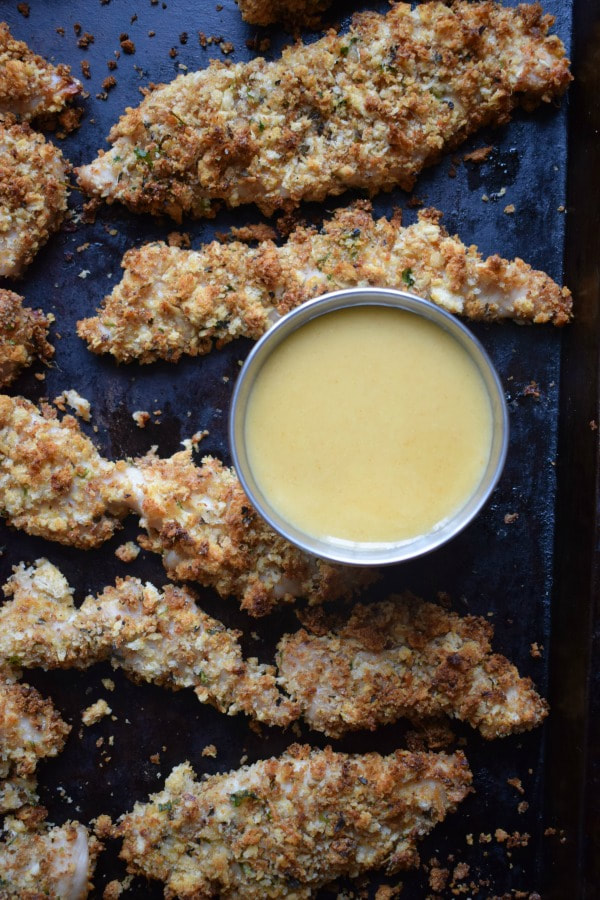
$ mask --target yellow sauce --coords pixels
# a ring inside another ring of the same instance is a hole
[[[491,452],[492,412],[488,393],[477,367],[455,338],[433,323],[411,312],[382,307],[356,307],[326,314],[299,328],[275,349],[258,374],[248,402],[245,433],[249,462],[263,495],[285,520],[313,537],[355,542],[390,542],[408,540],[430,531],[464,506],[482,479]]]

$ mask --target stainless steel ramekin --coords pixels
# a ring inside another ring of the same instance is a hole
[[[505,462],[509,435],[508,413],[500,380],[487,354],[480,343],[458,319],[430,302],[407,293],[390,289],[356,288],[326,294],[302,305],[280,319],[258,342],[249,355],[240,372],[233,395],[229,425],[229,438],[234,464],[241,483],[254,507],[272,528],[301,549],[314,556],[349,565],[382,565],[398,563],[428,553],[451,539],[469,524],[486,502],[499,479]],[[294,331],[315,318],[331,312],[354,306],[376,306],[397,308],[425,317],[452,335],[468,353],[478,369],[487,389],[492,410],[492,443],[488,465],[479,486],[463,507],[427,534],[403,541],[369,543],[317,538],[300,530],[278,513],[258,486],[249,463],[245,441],[245,421],[248,399],[257,375],[270,353]]]

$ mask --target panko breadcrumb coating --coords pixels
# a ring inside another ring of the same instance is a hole
[[[492,627],[487,621],[471,616],[463,617],[408,595],[369,605],[357,605],[346,619],[327,618],[317,611],[306,618],[308,629],[285,635],[278,645],[278,671],[253,659],[243,660],[238,640],[240,632],[229,630],[197,607],[189,590],[168,585],[160,593],[153,585],[128,577],[75,609],[72,592],[59,570],[44,558],[31,567],[19,565],[3,590],[12,600],[0,608],[0,664],[9,660],[26,667],[83,668],[106,659],[135,679],[150,681],[174,689],[193,687],[199,699],[230,715],[242,711],[261,722],[285,726],[302,716],[310,727],[337,739],[349,730],[372,729],[404,717],[421,720],[447,715],[467,721],[488,739],[530,729],[539,724],[547,714],[547,704],[536,692],[530,679],[521,677],[507,658],[491,652]]]
[[[59,668],[84,668],[108,659],[115,668],[122,668],[133,680],[153,682],[172,689],[193,688],[200,701],[212,704],[221,712],[232,715],[242,711],[259,721],[272,725],[286,726],[298,717],[299,708],[277,689],[274,666],[260,664],[255,658],[244,660],[239,642],[241,632],[230,630],[196,606],[193,594],[188,589],[167,585],[161,592],[151,584],[132,578],[118,579],[115,587],[108,587],[97,597],[88,596],[78,610],[73,603],[72,591],[59,570],[45,559],[39,559],[32,568],[20,564],[4,588],[5,595],[14,598],[0,607],[0,661],[11,659],[26,667]]]
[[[120,520],[108,510],[111,500],[110,477],[115,465],[101,457],[89,439],[82,433],[76,420],[66,415],[59,421],[55,410],[44,404],[41,410],[25,398],[0,395],[0,509],[13,527],[61,543],[86,549],[98,546],[112,536]]]
[[[471,775],[464,754],[429,754],[398,751],[384,758],[376,753],[351,755],[293,745],[283,755],[197,782],[189,762],[176,767],[166,781],[164,789],[123,817],[118,830],[123,839],[122,855],[130,872],[165,882],[165,896],[191,900],[214,897],[259,900],[286,897],[299,899],[313,896],[319,888],[341,876],[356,877],[372,869],[384,867],[388,875],[418,864],[417,841],[452,812],[470,791]]]
[[[150,93],[136,109],[129,108],[108,135],[113,148],[79,170],[79,183],[86,192],[111,202],[120,201],[134,211],[167,214],[179,222],[185,213],[194,217],[211,216],[222,200],[230,207],[253,202],[266,214],[295,208],[303,201],[318,201],[356,187],[374,193],[398,186],[410,190],[418,173],[482,126],[506,122],[516,105],[529,109],[562,95],[571,79],[564,48],[558,37],[548,34],[553,17],[544,16],[538,3],[508,9],[492,2],[459,0],[449,7],[440,2],[394,5],[386,15],[368,11],[355,16],[348,34],[331,32],[314,44],[289,47],[275,63],[260,58],[230,66],[218,62],[201,71],[183,75]]]
[[[190,447],[164,460],[151,453],[137,460],[114,463],[102,458],[71,415],[58,420],[55,411],[44,405],[40,411],[26,398],[0,395],[0,513],[12,527],[62,543],[85,549],[98,546],[110,537],[129,511],[137,514],[146,533],[137,542],[145,549],[161,554],[167,574],[175,580],[191,580],[215,589],[222,596],[234,595],[251,615],[267,615],[276,605],[306,596],[314,604],[350,595],[375,579],[371,570],[333,565],[306,555],[271,530],[252,508],[233,470],[212,457],[205,457],[200,466],[194,464]]]
[[[31,686],[17,682],[17,674],[5,665],[8,661],[13,665],[17,664],[15,659],[8,660],[2,656],[0,660],[0,814],[37,801],[35,771],[39,759],[55,756],[61,751],[70,728],[62,719],[50,700],[44,698]],[[0,879],[0,898],[2,884]]]
[[[88,727],[98,723],[103,718],[111,714],[113,710],[102,697],[82,711],[81,718],[82,724]]]
[[[288,27],[302,27],[317,28],[320,23],[321,15],[330,4],[332,0],[236,0],[243,19],[252,24],[265,26],[277,22],[281,22]]]
[[[51,900],[85,900],[93,886],[91,882],[101,843],[78,821],[68,821],[64,825],[52,827],[44,824],[30,831],[25,824],[14,817],[4,822],[5,837],[0,843],[0,900],[40,900],[45,897]]]
[[[54,348],[47,340],[48,329],[54,318],[51,314],[47,316],[40,310],[34,310],[23,306],[23,297],[8,290],[0,289],[0,388],[4,388],[15,380],[22,368],[31,365],[36,357],[47,362],[54,354]]]
[[[70,67],[64,64],[54,66],[38,55],[34,54],[24,42],[16,40],[11,34],[7,23],[0,21],[0,118],[25,122],[36,120],[36,124],[41,126],[59,124],[64,130],[70,130],[78,124],[79,117],[73,109],[62,113],[67,104],[83,90],[81,82],[72,76]]]
[[[570,292],[519,259],[510,262],[496,255],[484,260],[474,246],[467,247],[456,237],[450,237],[439,223],[441,214],[434,210],[420,211],[418,223],[402,228],[399,218],[373,220],[370,204],[363,202],[337,212],[321,229],[298,227],[281,248],[268,239],[255,248],[239,242],[224,244],[215,241],[194,252],[156,242],[128,251],[123,260],[124,278],[105,299],[97,317],[80,320],[77,331],[95,353],[111,353],[119,362],[139,361],[146,364],[159,359],[177,361],[183,353],[194,356],[222,346],[238,336],[258,339],[268,329],[274,318],[319,295],[334,290],[366,286],[408,289],[449,311],[477,321],[510,318],[523,322],[566,324],[570,319],[572,302]]]
[[[284,636],[278,646],[277,660],[280,683],[289,695],[301,705],[303,717],[311,727],[337,739],[349,731],[391,723],[402,717],[421,719],[446,715],[468,722],[488,739],[528,730],[540,724],[548,713],[547,703],[536,692],[531,679],[520,677],[516,668],[503,656],[491,652],[490,642],[494,629],[486,620],[472,616],[462,617],[437,605],[407,595],[368,605],[357,604],[348,617],[328,620],[317,612],[309,617],[308,629]]]
[[[0,815],[16,811],[20,811],[24,808],[30,809],[36,808],[39,801],[39,796],[37,792],[37,778],[32,774],[31,776],[14,776],[4,779],[0,778]]]
[[[234,471],[213,457],[203,457],[201,466],[194,465],[191,449],[187,449],[162,460],[151,453],[137,461],[128,474],[132,490],[129,504],[140,516],[140,524],[148,533],[137,538],[144,549],[161,554],[167,575],[174,580],[196,581],[205,586],[214,588],[222,596],[233,595],[241,599],[241,607],[254,616],[266,615],[277,605],[305,596],[313,604],[351,595],[374,580],[373,571],[363,568],[338,566],[305,554],[271,529],[252,507]]]
[[[52,402],[55,406],[63,412],[65,412],[67,406],[72,410],[76,416],[81,418],[87,422],[91,420],[91,404],[74,389],[64,390]]]
[[[32,261],[40,248],[59,227],[63,220],[67,206],[67,178],[65,161],[60,150],[26,125],[7,126],[0,123],[0,277],[17,278]]]

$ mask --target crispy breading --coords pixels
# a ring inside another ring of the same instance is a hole
[[[66,415],[59,422],[55,410],[44,404],[41,410],[25,398],[0,395],[0,509],[13,527],[65,544],[83,548],[96,547],[111,537],[120,522],[109,510],[111,498],[110,477],[115,465],[101,457],[89,439],[82,433],[76,420]]]
[[[197,782],[189,762],[176,767],[166,781],[164,789],[123,817],[118,830],[123,839],[122,855],[130,872],[166,882],[165,896],[193,900],[214,897],[264,900],[281,897],[308,898],[324,885],[343,875],[353,877],[382,866],[389,875],[418,864],[417,840],[453,811],[470,790],[471,774],[463,754],[429,754],[398,751],[384,758],[376,753],[351,755],[293,745],[283,755]]]
[[[59,115],[70,101],[83,91],[82,83],[72,76],[70,67],[64,64],[54,66],[32,51],[24,42],[14,39],[6,22],[0,22],[0,120],[9,118],[20,122],[28,122],[35,119],[37,125],[48,126],[59,124],[67,131],[78,124],[78,116]]]
[[[520,677],[516,668],[503,656],[491,652],[490,642],[494,629],[486,620],[472,616],[463,617],[409,595],[373,604],[357,604],[348,617],[329,620],[314,614],[308,628],[283,637],[278,646],[277,662],[280,682],[289,695],[301,705],[303,716],[310,726],[336,739],[356,729],[373,729],[403,717],[418,719],[447,715],[467,722],[489,739],[528,730],[540,724],[548,713],[547,703],[536,692],[531,679]]]
[[[179,76],[172,82],[151,92],[136,109],[129,108],[108,135],[113,148],[79,170],[79,183],[84,190],[111,202],[119,200],[135,211],[169,215],[179,222],[184,213],[196,217],[213,215],[221,200],[231,207],[255,202],[265,214],[296,208],[302,201],[319,201],[352,188],[366,189],[372,194],[398,186],[410,190],[418,173],[481,126],[506,122],[517,104],[529,109],[563,94],[571,78],[562,42],[548,31],[553,18],[543,15],[538,3],[506,9],[492,2],[457,1],[450,7],[438,2],[422,3],[414,9],[407,3],[397,3],[385,16],[371,11],[355,16],[349,33],[330,32],[319,41],[286,49],[280,60],[270,63],[261,58],[231,66],[219,62],[201,71]]]
[[[17,278],[32,261],[40,248],[59,227],[63,220],[67,206],[66,166],[61,151],[26,125],[7,126],[0,123],[0,277]]]
[[[322,14],[330,4],[332,0],[236,0],[243,19],[249,23],[264,26],[278,22],[292,28],[303,27],[318,28]]]
[[[301,716],[313,728],[337,739],[349,730],[373,729],[403,717],[419,720],[448,715],[468,722],[489,739],[534,728],[546,717],[547,707],[528,678],[521,678],[514,666],[504,657],[491,652],[492,627],[485,619],[461,616],[408,595],[369,605],[356,605],[350,615],[337,619],[315,612],[306,617],[308,629],[285,635],[278,645],[278,671],[253,659],[243,660],[238,640],[240,632],[229,630],[196,607],[192,592],[168,584],[162,592],[133,578],[122,579],[96,597],[88,597],[77,611],[70,588],[57,568],[43,558],[32,567],[18,566],[3,589],[12,600],[0,608],[0,664],[9,660],[26,667],[83,668],[106,659],[135,679],[150,681],[174,689],[193,687],[199,699],[230,715],[242,711],[267,724],[287,725]]]
[[[0,389],[14,381],[21,369],[32,364],[36,357],[47,362],[54,354],[54,348],[47,340],[48,329],[54,318],[52,314],[47,316],[40,310],[34,310],[23,306],[23,297],[8,290],[0,289]]]
[[[37,792],[37,780],[35,776],[19,776],[13,775],[6,779],[0,778],[0,815],[16,811],[20,812],[24,809],[34,809],[39,802],[39,796]]]
[[[168,576],[176,580],[192,580],[216,589],[221,596],[234,595],[251,615],[265,615],[278,604],[306,596],[313,604],[350,595],[375,579],[371,570],[333,565],[306,555],[271,530],[252,508],[233,470],[206,456],[199,467],[193,463],[191,448],[163,460],[151,453],[140,459],[114,463],[102,458],[71,415],[58,420],[55,411],[44,405],[41,412],[28,400],[0,395],[0,513],[13,527],[62,543],[86,549],[105,542],[129,512],[137,513],[147,535],[139,537],[139,545],[161,555]]]
[[[161,554],[168,576],[176,580],[190,580],[215,588],[221,596],[233,595],[241,599],[241,607],[254,616],[266,615],[278,604],[290,602],[297,597],[307,597],[311,603],[320,603],[343,596],[349,596],[375,579],[372,571],[366,568],[338,566],[305,554],[272,530],[251,506],[234,471],[212,457],[204,457],[201,466],[194,465],[191,449],[186,449],[167,459],[160,459],[151,453],[135,462],[135,472],[129,472],[134,494],[128,501],[140,516],[140,524],[148,534],[138,537],[138,543],[145,549]]]
[[[258,339],[278,316],[319,295],[337,289],[370,286],[408,290],[470,320],[513,320],[564,325],[571,318],[571,293],[518,258],[511,262],[494,255],[484,260],[474,246],[467,247],[456,237],[449,237],[439,223],[440,213],[434,210],[420,211],[418,223],[402,228],[399,219],[372,219],[370,203],[359,203],[337,212],[321,229],[298,227],[281,248],[269,239],[254,248],[242,243],[211,243],[196,251],[180,249],[158,241],[127,252],[123,260],[124,278],[105,299],[97,317],[81,320],[76,329],[94,353],[111,353],[118,361],[150,363],[160,358],[175,362],[182,354],[199,355],[241,336]]]
[[[76,416],[83,419],[84,421],[89,422],[91,418],[91,405],[88,400],[84,398],[74,389],[64,390],[56,397],[51,401],[61,412],[65,412],[67,406],[72,410]]]
[[[4,824],[5,838],[0,844],[0,900],[40,900],[47,897],[51,900],[85,900],[93,886],[91,882],[98,854],[102,846],[81,823],[71,820],[60,826],[52,827],[45,824],[30,830],[20,821],[15,818],[8,818]]]
[[[96,597],[88,596],[78,610],[73,603],[72,591],[58,569],[45,559],[39,559],[32,568],[20,564],[4,588],[5,594],[13,599],[0,608],[0,661],[11,659],[26,667],[59,668],[84,668],[108,659],[115,668],[122,668],[133,680],[153,682],[172,689],[193,688],[200,701],[212,704],[221,712],[232,715],[242,711],[259,721],[272,725],[286,726],[298,717],[299,707],[277,689],[275,667],[259,663],[255,658],[244,660],[239,642],[241,632],[229,629],[197,607],[194,596],[188,589],[167,585],[161,592],[151,584],[134,578],[118,579],[115,587],[108,587]]]
[[[61,751],[70,728],[62,719],[50,700],[44,698],[31,686],[17,682],[17,674],[5,665],[7,659],[1,659],[0,664],[0,813],[36,802],[36,783],[34,774],[39,759],[55,756]],[[17,664],[13,658],[11,665]]]

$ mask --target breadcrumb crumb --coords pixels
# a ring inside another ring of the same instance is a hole
[[[118,547],[115,551],[115,556],[123,562],[128,563],[135,561],[140,553],[141,548],[133,541],[128,541]]]
[[[86,726],[90,726],[95,724],[103,718],[111,714],[112,710],[104,699],[99,699],[84,710],[81,717],[82,723]]]
[[[151,417],[150,413],[146,411],[137,410],[131,415],[134,421],[138,428],[145,428]]]
[[[77,391],[73,389],[65,390],[52,401],[57,408],[64,412],[67,406],[73,410],[77,416],[83,419],[84,421],[89,422],[91,418],[91,405],[89,401],[81,396]]]

